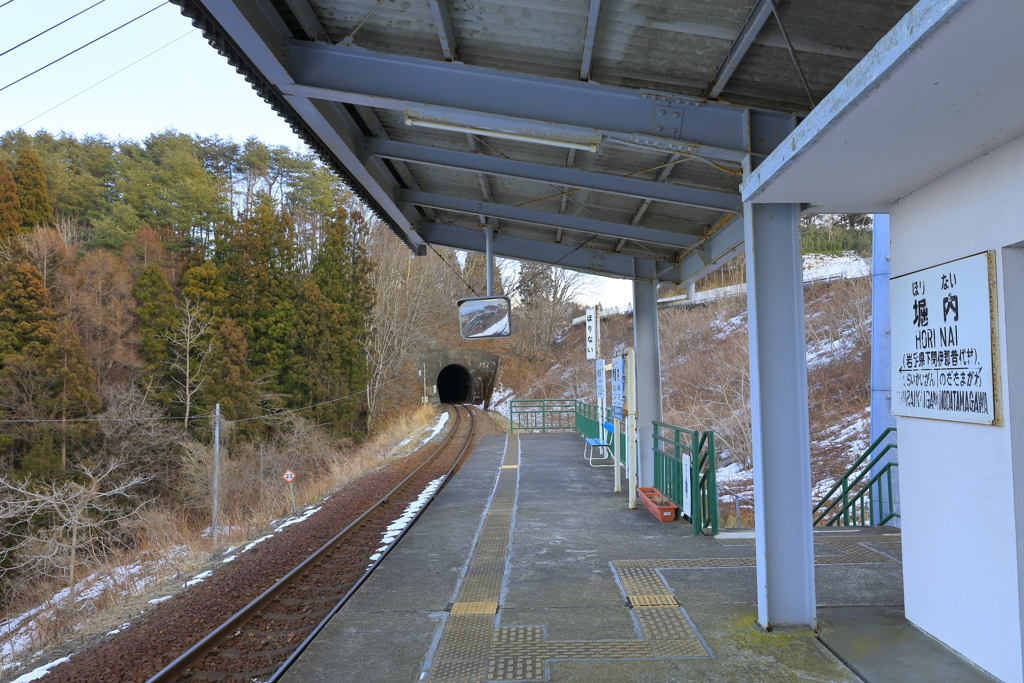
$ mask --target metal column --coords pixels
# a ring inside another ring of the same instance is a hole
[[[493,226],[490,222],[483,226],[485,234],[486,283],[486,296],[490,297],[494,295],[494,264],[493,241]]]
[[[639,455],[639,487],[654,486],[653,435],[652,421],[662,421],[662,397],[660,373],[660,356],[657,299],[658,284],[633,281],[634,316],[634,346],[636,357],[636,407]]]
[[[871,354],[871,395],[870,442],[874,441],[885,429],[897,425],[891,410],[891,350],[889,282],[891,273],[890,260],[889,214],[875,214],[873,218]],[[898,467],[893,472],[893,497],[897,512],[899,507]],[[890,451],[885,462],[880,462],[870,474],[874,475],[891,460],[896,459],[895,451]],[[900,526],[900,517],[890,520],[889,525]],[[872,499],[873,505],[883,502]],[[882,494],[887,496],[887,491],[883,489]]]
[[[797,204],[746,204],[744,210],[746,257],[753,461],[754,468],[756,557],[759,624],[768,629],[780,624],[805,625],[816,630],[806,357],[801,254]]]

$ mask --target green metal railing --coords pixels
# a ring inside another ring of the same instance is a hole
[[[510,400],[510,432],[521,431],[540,431],[544,432],[576,429],[577,400],[537,399],[535,400]]]
[[[695,534],[706,533],[712,535],[717,535],[719,522],[714,437],[713,431],[702,432],[654,421],[654,483],[659,492],[680,507],[681,513],[690,519]],[[686,491],[686,483],[690,483],[690,492]],[[685,470],[688,465],[688,477]]]
[[[890,427],[880,434],[839,480],[812,509],[813,525],[840,526],[873,526],[882,525],[894,518],[899,517],[894,500],[893,472],[899,466],[896,461],[887,462],[872,476],[871,471],[885,459],[890,450],[898,449],[895,440],[896,427]]]

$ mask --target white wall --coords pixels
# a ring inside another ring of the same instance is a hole
[[[897,418],[902,512],[906,618],[1003,681],[1024,681],[1022,666],[1021,595],[1018,550],[1022,534],[1016,519],[1024,519],[1020,495],[1015,508],[1014,475],[1020,480],[1024,466],[1024,444],[1019,443],[1020,424],[1014,425],[1019,440],[1011,439],[1011,421],[1021,421],[1020,407],[1012,405],[1006,389],[1024,383],[1024,371],[1011,370],[1016,385],[1009,385],[1006,336],[1003,248],[1024,241],[1024,138],[1019,138],[897,201],[890,211],[892,275],[897,276],[989,249],[996,251],[999,283],[999,345],[1003,426],[987,426],[905,417]],[[1018,348],[1011,353],[1024,357],[1024,349]]]

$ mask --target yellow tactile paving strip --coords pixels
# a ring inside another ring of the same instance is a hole
[[[495,627],[518,484],[518,434],[508,440],[496,488],[459,591],[447,619],[424,680],[433,683],[480,683],[502,681],[546,681],[545,661],[571,659],[703,658],[711,656],[658,570],[691,568],[754,567],[755,558],[711,558],[615,561],[611,562],[644,638],[635,640],[571,641],[546,641],[542,626]],[[875,563],[895,561],[853,539],[816,539],[838,554],[831,556],[817,556],[814,561],[819,564]],[[754,539],[720,539],[723,545],[751,545]]]
[[[631,659],[661,657],[709,657],[708,652],[652,564],[646,561],[626,561],[613,564],[644,636],[642,640],[613,641],[545,641],[543,626],[495,627],[495,615],[498,609],[518,481],[518,434],[509,438],[495,491],[457,596],[446,621],[429,669],[423,680],[433,683],[483,683],[487,681],[527,681],[546,680],[545,661],[553,659]]]

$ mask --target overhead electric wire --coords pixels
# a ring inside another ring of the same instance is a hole
[[[18,83],[28,78],[74,54],[106,37],[164,6],[167,2],[165,1],[140,15],[75,49],[22,77],[0,88],[1,92]]]
[[[0,419],[0,423],[61,423],[84,422],[135,422],[161,420],[185,420],[184,416],[159,416],[155,417],[97,418],[99,417],[83,418],[51,419]],[[368,392],[371,388],[376,389],[420,370],[414,369],[373,386],[365,388],[351,394],[319,403],[273,413],[269,413],[257,416],[235,420],[222,420],[222,423],[232,423],[271,418],[338,402]],[[208,415],[200,416],[196,415],[187,419],[192,420],[212,417]]]
[[[1,53],[0,56],[1,57],[22,46],[43,35],[76,17],[106,1],[104,0],[99,0],[99,1],[62,21],[29,38]]]
[[[72,100],[124,71],[183,38],[199,29],[192,29],[162,46],[93,84],[83,90],[68,98],[38,115],[19,125],[18,128],[22,128],[37,119]]]
[[[13,0],[7,0],[7,1],[0,4],[0,8],[2,8],[8,5],[15,1]]]

